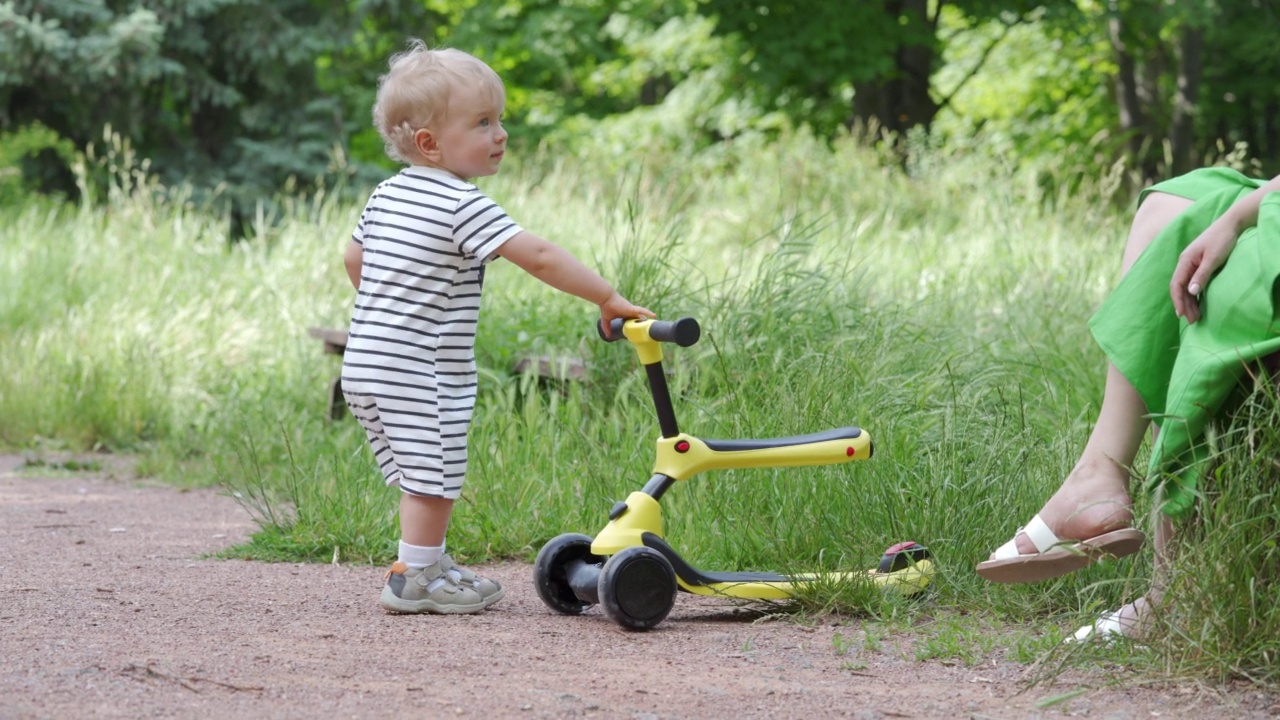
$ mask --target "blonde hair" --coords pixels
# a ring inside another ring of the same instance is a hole
[[[389,60],[389,71],[379,78],[376,98],[372,113],[374,125],[382,137],[388,157],[411,165],[418,156],[414,141],[414,132],[444,118],[451,91],[455,88],[472,88],[488,92],[497,104],[505,104],[505,90],[499,76],[485,63],[471,54],[455,49],[429,49],[423,41],[414,38],[406,51],[393,55]]]

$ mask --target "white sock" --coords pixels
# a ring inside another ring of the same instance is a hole
[[[399,544],[398,559],[411,569],[421,569],[438,562],[444,553],[444,546],[418,546],[409,544],[401,540]]]

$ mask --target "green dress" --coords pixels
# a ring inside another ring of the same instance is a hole
[[[1280,349],[1280,321],[1277,317],[1276,281],[1280,274],[1280,193],[1267,194],[1260,207],[1257,224],[1239,237],[1236,247],[1201,296],[1201,320],[1191,325],[1175,314],[1168,286],[1181,251],[1234,203],[1264,183],[1224,168],[1206,168],[1157,184],[1142,193],[1157,191],[1188,198],[1195,202],[1156,236],[1088,324],[1097,342],[1120,372],[1134,385],[1159,428],[1148,470],[1148,490],[1165,487],[1163,511],[1170,516],[1182,516],[1193,506],[1207,453],[1203,441],[1206,425],[1240,383],[1248,362]]]

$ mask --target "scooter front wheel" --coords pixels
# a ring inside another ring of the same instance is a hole
[[[655,550],[641,545],[623,549],[605,562],[598,581],[599,598],[606,615],[624,628],[635,630],[649,629],[660,623],[673,608],[678,587],[673,566],[667,558]]]
[[[604,558],[591,554],[592,537],[581,534],[567,533],[558,536],[547,542],[538,553],[534,565],[535,584],[538,595],[549,608],[561,614],[574,615],[579,614],[595,603],[595,599],[583,599],[574,589],[573,579],[577,575],[588,572],[598,572],[599,565],[604,562]]]

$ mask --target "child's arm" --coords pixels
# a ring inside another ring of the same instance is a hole
[[[1171,279],[1170,291],[1176,314],[1193,323],[1200,319],[1199,295],[1207,285],[1213,275],[1226,261],[1240,234],[1257,224],[1259,208],[1264,197],[1270,193],[1280,191],[1280,176],[1277,176],[1251,193],[1240,199],[1215,221],[1181,253]]]
[[[362,245],[352,240],[348,244],[345,250],[343,259],[345,268],[348,276],[354,288],[358,290],[360,285],[362,265],[362,256],[363,252]]]
[[[656,317],[654,313],[645,308],[634,305],[617,293],[615,289],[597,273],[584,265],[566,250],[544,239],[525,231],[521,231],[501,245],[497,253],[543,282],[559,290],[576,296],[600,306],[601,320],[607,333],[614,318]]]

